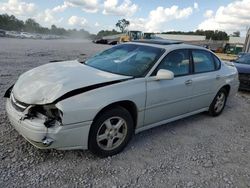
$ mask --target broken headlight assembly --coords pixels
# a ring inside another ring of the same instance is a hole
[[[62,125],[62,118],[63,114],[62,111],[57,108],[54,104],[49,104],[51,105],[39,105],[33,106],[28,109],[28,112],[23,119],[31,119],[36,117],[39,118],[39,117],[45,119],[44,124],[47,128],[49,128],[56,125]]]

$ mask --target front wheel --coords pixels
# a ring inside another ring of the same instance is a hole
[[[98,117],[94,121],[91,128],[89,135],[89,150],[96,155],[100,157],[105,157],[117,154],[118,153],[123,150],[131,138],[133,133],[133,120],[129,112],[125,109],[121,107],[116,107],[105,111]]]
[[[221,88],[215,97],[209,108],[209,111],[210,115],[215,116],[217,116],[221,114],[225,106],[227,100],[227,96],[228,94],[226,90],[227,89],[222,88],[222,90]]]

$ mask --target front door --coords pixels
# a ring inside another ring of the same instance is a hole
[[[175,117],[189,112],[190,102],[190,98],[192,91],[192,75],[190,75],[191,70],[190,65],[190,51],[185,49],[181,50],[177,50],[173,51],[166,55],[166,56],[159,65],[154,72],[151,77],[148,78],[146,88],[147,86],[147,94],[145,114],[144,126],[155,123]],[[174,80],[154,80],[155,76],[160,69],[166,69],[172,71],[174,74]]]

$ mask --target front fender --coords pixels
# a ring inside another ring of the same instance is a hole
[[[131,80],[126,82],[122,82],[118,84],[106,86],[107,87],[100,88],[68,98],[57,103],[56,106],[63,112],[63,116],[62,120],[63,124],[68,124],[87,121],[92,121],[99,111],[100,111],[107,106],[113,103],[126,100],[127,101],[132,101],[136,106],[139,111],[143,111],[145,107],[146,93],[145,78],[141,79]]]

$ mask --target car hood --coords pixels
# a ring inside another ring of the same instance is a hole
[[[236,63],[234,61],[234,64],[240,74],[241,73],[250,74],[250,65],[246,64]]]
[[[114,74],[99,70],[89,66],[81,64],[77,60],[73,61],[69,61],[54,63],[46,64],[33,69],[26,72],[19,77],[13,88],[13,93],[15,98],[20,101],[27,104],[48,104],[53,102],[66,93],[70,92],[77,89],[92,86],[98,84],[121,80],[131,78],[131,77]]]

